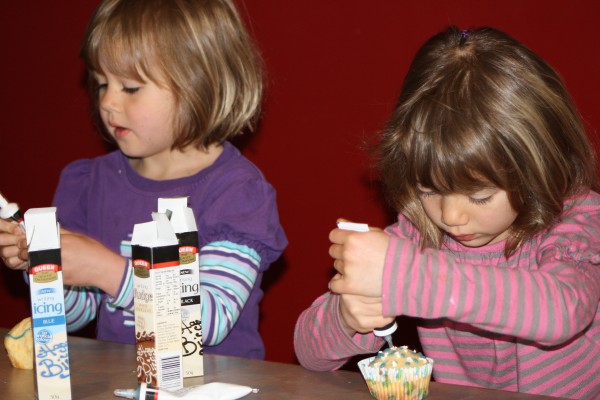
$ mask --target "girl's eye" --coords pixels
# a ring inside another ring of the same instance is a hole
[[[124,92],[128,94],[133,94],[139,91],[140,88],[138,87],[128,87],[124,86],[123,89]]]
[[[422,191],[418,194],[422,197],[426,197],[425,198],[434,196],[436,193],[431,191],[425,192]]]
[[[436,192],[430,189],[424,187],[418,186],[417,189],[417,193],[420,197],[424,197],[425,198],[435,196],[433,195],[437,194]]]
[[[96,82],[94,88],[95,92],[97,93],[101,91],[101,90],[105,90],[107,87],[107,83],[104,83]]]
[[[469,197],[469,201],[474,204],[477,205],[483,205],[487,204],[492,200],[492,196],[487,196],[489,197],[481,198],[475,198]]]

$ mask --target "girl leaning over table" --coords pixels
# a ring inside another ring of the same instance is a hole
[[[264,345],[258,331],[259,303],[263,294],[260,286],[263,273],[280,255],[288,242],[279,221],[275,191],[260,171],[228,141],[252,125],[259,110],[262,94],[262,75],[259,57],[233,3],[228,0],[159,1],[155,0],[105,0],[99,5],[88,26],[80,53],[89,70],[95,109],[105,136],[119,149],[99,158],[74,161],[63,170],[54,198],[58,219],[65,230],[61,236],[63,278],[68,287],[65,298],[68,328],[71,332],[81,328],[97,317],[97,337],[102,340],[135,343],[131,268],[127,268],[128,245],[134,225],[149,221],[160,197],[186,197],[195,215],[199,233],[203,343],[205,352],[264,359]],[[25,269],[27,254],[22,232],[6,221],[0,221],[0,253],[6,265],[14,269]]]
[[[417,327],[424,354],[434,359],[433,378],[439,382],[573,398],[600,399],[600,195],[595,156],[579,115],[559,75],[543,59],[509,35],[489,27],[466,31],[451,27],[429,39],[416,54],[403,85],[401,95],[377,148],[378,164],[386,194],[398,213],[398,221],[383,231],[355,232],[333,229],[330,234],[330,251],[337,274],[329,283],[330,292],[320,296],[298,319],[295,334],[295,351],[302,365],[315,371],[340,368],[351,356],[377,351],[384,342],[371,332],[401,315],[417,317]]]

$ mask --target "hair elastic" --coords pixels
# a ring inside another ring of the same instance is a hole
[[[461,46],[462,47],[465,43],[469,36],[469,34],[468,30],[462,30],[460,33],[460,39],[459,46]]]

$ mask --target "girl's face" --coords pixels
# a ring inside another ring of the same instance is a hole
[[[171,91],[144,77],[145,82],[140,82],[127,78],[120,77],[106,72],[93,74],[97,83],[99,110],[104,126],[116,142],[123,153],[132,158],[147,159],[169,154],[174,139],[173,124],[173,117],[175,109],[174,97]]]
[[[496,188],[486,188],[470,194],[441,194],[420,185],[417,187],[419,198],[428,217],[440,228],[455,240],[468,247],[477,247],[502,241],[508,237],[510,228],[517,216],[517,212],[513,210],[508,199],[506,191]]]

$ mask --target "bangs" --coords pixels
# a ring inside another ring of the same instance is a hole
[[[401,111],[404,115],[401,129],[405,129],[405,154],[408,160],[408,165],[414,168],[408,177],[413,176],[417,183],[442,193],[467,193],[493,186],[505,189],[509,186],[509,175],[515,163],[510,158],[505,138],[507,133],[501,130],[508,122],[499,120],[497,109],[509,106],[505,96],[497,95],[497,89],[493,87],[500,78],[491,80],[492,72],[473,74],[467,55],[460,53],[448,63],[447,71],[441,72],[424,87],[420,86],[421,94],[403,104]]]
[[[155,52],[154,47],[151,43],[159,43],[158,24],[153,24],[153,18],[140,6],[142,2],[119,2],[116,6],[104,8],[102,15],[95,15],[96,23],[92,22],[89,26],[95,26],[86,36],[86,40],[81,51],[82,58],[90,70],[100,72],[108,72],[115,75],[136,80],[141,82],[145,82],[144,76],[156,82],[156,72],[152,73],[150,66],[151,60],[155,59]]]
[[[506,189],[508,179],[506,158],[499,157],[502,152],[500,143],[493,139],[500,136],[485,119],[473,112],[473,103],[468,111],[456,109],[447,105],[428,105],[423,101],[421,110],[415,110],[414,115],[419,115],[419,119],[410,124],[410,150],[406,152],[409,160],[408,165],[415,169],[408,174],[415,179],[414,185],[419,184],[440,193],[470,193],[484,188],[495,187]]]

